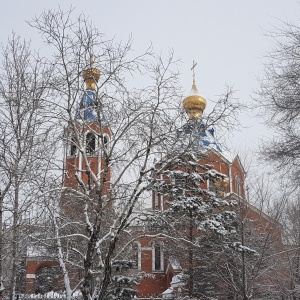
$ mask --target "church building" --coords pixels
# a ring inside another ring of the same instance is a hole
[[[216,139],[214,128],[205,123],[203,113],[206,107],[206,100],[199,95],[194,74],[191,92],[184,100],[182,104],[188,118],[186,124],[177,130],[177,146],[179,150],[173,153],[180,153],[180,149],[187,149],[186,153],[178,156],[167,169],[162,172],[156,172],[160,167],[160,161],[156,162],[153,176],[157,176],[157,181],[153,185],[151,193],[151,206],[147,211],[148,215],[155,214],[165,216],[172,222],[174,231],[178,230],[177,241],[174,232],[167,231],[166,226],[163,222],[155,224],[150,220],[144,223],[134,224],[131,229],[136,238],[132,244],[134,265],[132,273],[143,274],[140,278],[140,283],[134,287],[138,292],[138,298],[155,297],[168,298],[190,294],[194,288],[197,274],[184,271],[201,267],[201,261],[191,245],[196,244],[199,239],[204,238],[203,232],[208,228],[213,228],[222,236],[226,236],[226,232],[234,232],[233,212],[238,210],[237,216],[252,220],[252,226],[257,228],[261,234],[272,230],[281,244],[280,228],[279,224],[249,203],[248,204],[245,185],[246,174],[238,155],[230,159]],[[74,214],[76,205],[75,196],[70,197],[69,189],[77,187],[81,183],[90,185],[92,173],[98,175],[99,187],[93,193],[97,198],[100,188],[102,194],[109,196],[111,189],[111,172],[109,164],[101,154],[106,148],[112,138],[112,134],[104,115],[99,116],[102,118],[101,126],[93,121],[97,116],[93,108],[96,97],[96,85],[100,76],[99,70],[93,67],[92,60],[90,67],[82,72],[86,87],[80,100],[75,119],[82,125],[77,132],[70,127],[65,128],[65,135],[67,142],[65,146],[63,179],[64,185],[61,201],[62,209],[65,214]],[[37,279],[39,275],[59,266],[58,262],[47,256],[37,252],[27,255],[26,262],[26,293],[39,293],[39,284]],[[227,212],[226,226],[216,219],[212,222],[205,220],[204,215],[200,218],[201,209],[209,210],[210,215],[216,218]],[[84,140],[86,157],[82,157],[75,139],[76,134],[81,136]],[[187,209],[183,211],[179,204],[184,202],[187,206],[195,205],[194,211]],[[114,210],[113,202],[107,202],[108,209]],[[205,200],[215,205],[213,209],[207,207]],[[93,172],[80,172],[89,167]],[[73,275],[80,279],[80,270]],[[206,292],[210,287],[198,287]],[[201,208],[197,202],[196,198],[201,200]],[[192,276],[195,276],[194,282],[190,284]],[[188,211],[191,217],[185,217]],[[54,285],[59,285],[59,278]],[[226,209],[222,206],[215,203],[222,203]],[[170,211],[175,215],[169,215]],[[182,242],[186,234],[186,240]]]
[[[196,201],[209,200],[211,192],[217,195],[221,201],[236,204],[231,210],[239,210],[238,217],[252,220],[255,227],[259,228],[260,234],[275,229],[277,237],[277,241],[281,241],[279,224],[247,202],[245,187],[245,180],[246,174],[238,155],[232,159],[222,152],[222,147],[216,140],[213,127],[209,128],[202,119],[203,112],[206,107],[206,100],[199,95],[194,76],[191,92],[183,101],[183,107],[188,116],[188,121],[178,132],[178,144],[180,156],[171,167],[172,172],[165,172],[159,178],[158,188],[153,187],[152,198],[152,211],[168,214],[169,210],[179,208],[177,202],[192,206],[196,196]],[[184,221],[171,223],[177,228],[174,248],[174,235],[169,238],[173,241],[173,245],[164,230],[165,224],[151,229],[137,242],[138,256],[137,266],[141,272],[153,275],[142,280],[137,287],[140,297],[147,297],[156,296],[166,298],[178,297],[189,294],[189,280],[184,280],[184,270],[189,270],[189,263],[195,268],[201,268],[201,263],[197,265],[196,259],[191,258],[195,249],[191,249],[189,254],[183,254],[190,248],[188,242],[193,243],[202,235],[201,230],[197,227],[196,219],[199,223],[201,212],[197,216],[189,218],[194,225],[184,225]],[[176,216],[188,219],[192,210],[187,209]],[[194,172],[203,177],[193,186],[193,180]],[[188,155],[188,164],[182,164],[183,157]],[[183,239],[187,240],[181,244],[182,248],[176,249]],[[226,230],[220,226],[220,236]],[[187,149],[187,153],[180,153],[180,149]],[[189,229],[193,232],[190,237],[187,233]],[[193,155],[200,158],[193,161]],[[207,288],[203,287],[204,294]],[[196,164],[196,168],[190,167]],[[159,162],[156,167],[159,168]]]

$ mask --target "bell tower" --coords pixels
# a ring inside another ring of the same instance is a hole
[[[101,104],[98,98],[97,84],[100,77],[100,71],[93,66],[94,62],[93,56],[90,57],[90,67],[82,71],[82,75],[85,85],[85,87],[75,114],[74,122],[69,124],[65,133],[67,141],[65,149],[64,172],[64,187],[76,189],[83,185],[87,185],[89,189],[101,190],[102,195],[108,194],[110,186],[110,168],[108,164],[109,150],[111,137],[111,133],[103,113]]]

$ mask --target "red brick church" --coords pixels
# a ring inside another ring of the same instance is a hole
[[[245,171],[238,156],[232,159],[223,152],[215,137],[214,130],[206,127],[202,121],[202,114],[206,106],[206,100],[199,95],[194,78],[190,95],[183,100],[183,107],[188,116],[188,123],[178,131],[178,144],[185,143],[193,136],[192,146],[194,150],[201,149],[204,154],[199,163],[204,166],[208,166],[218,174],[223,174],[223,177],[215,181],[206,180],[200,183],[201,189],[215,192],[228,202],[235,201],[242,209],[244,216],[252,220],[252,226],[258,228],[261,233],[272,231],[277,236],[277,240],[281,247],[280,227],[278,223],[248,203],[246,198],[245,187]],[[136,252],[135,261],[135,271],[147,274],[135,288],[139,291],[139,298],[156,296],[166,298],[185,294],[187,287],[180,276],[185,268],[185,262],[177,255],[170,254],[166,249],[167,239],[159,235],[156,230],[154,235],[151,231],[139,237],[132,245]],[[89,109],[83,109],[92,103],[100,71],[92,67],[82,73],[86,85],[86,89],[79,103],[82,118],[91,122],[83,129],[86,140],[86,153],[91,153],[88,157],[90,166],[94,173],[98,174],[100,170],[106,168],[106,193],[109,193],[110,185],[110,170],[102,158],[94,154],[95,145],[97,141],[93,132],[97,132],[104,137],[104,143],[108,143],[112,135],[108,126],[100,127],[92,123],[93,117]],[[28,253],[26,261],[26,293],[37,293],[37,275],[58,267],[58,262],[44,255],[35,253]],[[77,187],[78,180],[88,184],[89,176],[83,173],[80,178],[76,178],[75,169],[80,168],[85,163],[80,154],[76,152],[76,145],[69,143],[65,150],[64,173],[64,187]],[[152,191],[152,206],[148,211],[159,212],[168,211],[170,198],[167,194]],[[172,179],[166,175],[162,175],[159,180],[168,184]],[[72,132],[67,127],[66,132],[68,140],[72,140]],[[68,207],[68,198],[62,201],[64,206]],[[60,284],[59,278],[54,279],[56,287]],[[174,166],[174,170],[185,171],[180,167]],[[139,234],[140,229],[136,227],[135,231]],[[152,238],[155,234],[160,238]],[[80,277],[80,271],[76,276]]]

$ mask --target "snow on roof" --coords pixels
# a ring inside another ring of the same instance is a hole
[[[26,297],[24,298],[37,299],[42,299],[40,298],[47,299],[65,299],[66,297],[65,293],[62,293],[51,291],[44,294],[26,294]],[[72,299],[76,298],[74,297],[82,298],[82,294],[81,291],[77,290],[72,293]],[[23,296],[24,295],[20,295],[21,297],[19,298],[23,298]]]
[[[172,297],[174,293],[173,289],[171,288],[169,288],[162,293],[163,298],[165,298]]]
[[[187,276],[181,273],[179,274],[178,274],[172,277],[171,283],[170,283],[172,288],[176,287],[183,286],[187,283],[186,282],[184,279],[184,276]]]

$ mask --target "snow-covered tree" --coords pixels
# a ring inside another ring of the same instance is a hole
[[[0,174],[1,179],[0,186],[1,191],[0,198],[1,205],[0,258],[0,277],[6,281],[5,286],[10,294],[10,299],[14,299],[17,287],[16,282],[18,275],[19,257],[24,255],[31,214],[34,210],[34,203],[37,199],[37,195],[46,177],[47,172],[50,168],[50,158],[54,148],[52,142],[54,137],[50,135],[54,125],[49,122],[49,118],[44,114],[45,100],[47,93],[47,85],[51,69],[46,66],[36,53],[31,52],[30,44],[13,34],[6,46],[2,48],[2,57],[0,75]]]
[[[50,58],[32,60],[26,44],[14,39],[4,54],[4,63],[1,78],[1,115],[7,123],[1,122],[0,172],[5,181],[1,187],[1,207],[12,199],[12,230],[11,299],[15,296],[17,259],[19,253],[23,206],[33,212],[39,224],[30,222],[22,228],[27,229],[33,241],[47,249],[48,255],[58,260],[63,274],[66,294],[69,300],[75,289],[80,288],[84,299],[111,299],[136,294],[130,287],[137,282],[135,277],[123,276],[119,266],[122,262],[122,271],[130,266],[126,250],[132,239],[136,239],[128,229],[137,214],[135,210],[138,204],[157,180],[153,176],[153,157],[164,157],[175,147],[178,120],[182,118],[180,107],[181,93],[177,69],[178,63],[171,52],[166,58],[156,55],[150,48],[140,55],[133,53],[131,39],[124,43],[108,39],[82,15],[75,17],[71,11],[47,11],[32,20],[29,24],[37,29],[51,54]],[[80,157],[81,165],[73,165],[74,174],[68,174],[67,169],[53,154],[60,142],[64,142],[68,155]],[[220,101],[214,119],[223,122],[227,111],[234,111],[238,107],[229,105],[230,91]],[[73,184],[67,185],[59,180],[59,172],[64,171],[64,181],[70,177]],[[101,167],[95,172],[93,157],[101,157]],[[169,163],[161,167],[158,176],[168,169]],[[47,272],[38,276],[42,284]],[[81,73],[89,87],[85,89]],[[54,145],[54,137],[61,137]],[[210,225],[203,220],[203,228]],[[56,172],[46,172],[55,167]],[[38,200],[33,206],[31,199]],[[0,243],[2,248],[3,230]]]
[[[227,179],[225,175],[214,170],[213,166],[201,163],[205,157],[205,149],[201,149],[204,151],[179,153],[174,152],[171,159],[162,160],[155,169],[161,176],[154,175],[157,179],[152,188],[157,195],[166,201],[165,211],[159,213],[164,234],[166,253],[181,262],[187,290],[190,297],[218,296],[221,290],[220,281],[215,267],[220,255],[228,245],[229,237],[236,233],[236,215],[233,210],[236,202],[223,197],[223,188],[221,182],[225,183]],[[206,185],[209,180],[211,189]],[[159,169],[163,166],[164,170]]]
[[[270,299],[277,299],[275,296],[281,297],[276,283],[278,273],[282,272],[282,280],[284,276],[284,260],[279,255],[283,250],[283,245],[281,240],[280,225],[275,219],[273,219],[261,212],[254,217],[252,213],[258,211],[245,202],[239,204],[236,209],[237,216],[237,233],[224,251],[222,263],[217,266],[219,277],[227,288],[226,291],[228,297],[235,297],[235,299],[255,299],[258,297],[263,297],[268,300],[267,295],[271,297]]]
[[[274,138],[266,142],[261,152],[262,156],[273,163],[279,170],[283,170],[291,175],[294,180],[299,184],[300,176],[299,168],[300,170],[299,150],[300,146],[299,133],[300,106],[299,97],[299,63],[300,55],[298,49],[300,25],[289,22],[282,22],[270,35],[274,42],[274,48],[270,50],[265,68],[264,74],[260,81],[260,88],[257,94],[257,105],[261,111],[261,116],[265,123],[275,131]]]
[[[163,208],[164,212],[156,212],[161,218],[160,223],[154,221],[157,227],[157,232],[152,237],[164,240],[166,255],[176,258],[182,264],[184,283],[189,295],[201,299],[208,297],[235,299],[254,299],[258,297],[279,298],[289,294],[286,289],[290,288],[288,271],[288,260],[286,256],[281,238],[281,226],[278,220],[283,207],[278,207],[274,213],[270,212],[270,217],[249,203],[243,198],[235,194],[228,193],[228,179],[225,175],[213,170],[213,166],[204,163],[209,152],[206,148],[197,148],[189,153],[185,151],[176,156],[176,152],[168,158],[157,164],[153,174],[156,180],[152,188],[160,201],[164,201],[166,205],[158,205],[158,211]],[[259,190],[255,196],[268,195],[265,191]],[[168,165],[162,173],[158,167]],[[269,201],[265,197],[259,200],[265,203]],[[162,175],[156,175],[155,171]],[[285,199],[280,199],[285,203]]]
[[[221,281],[227,286],[228,295],[237,299],[254,299],[258,298],[271,299],[279,299],[289,297],[290,282],[288,251],[287,252],[282,239],[284,233],[282,225],[282,213],[288,201],[288,194],[281,191],[275,191],[265,178],[255,174],[256,183],[249,188],[250,200],[239,199],[238,204],[235,208],[237,216],[236,224],[237,233],[232,240],[232,246],[225,249],[223,257],[223,262],[216,267]],[[250,204],[254,202],[256,206]]]
[[[32,21],[31,25],[37,28],[46,42],[54,52],[54,58],[47,62],[56,70],[51,79],[53,98],[52,102],[56,107],[52,115],[53,119],[62,125],[66,126],[65,143],[74,150],[72,154],[81,156],[83,164],[74,170],[74,186],[62,186],[61,201],[49,209],[52,219],[60,264],[65,273],[65,281],[68,299],[72,292],[70,284],[74,266],[82,274],[77,283],[85,299],[103,299],[111,297],[113,290],[115,295],[125,293],[125,285],[131,285],[135,282],[123,282],[114,272],[123,246],[129,238],[126,229],[130,224],[135,206],[147,189],[147,178],[152,168],[153,154],[158,144],[167,143],[166,139],[173,134],[176,123],[179,89],[176,66],[172,53],[164,60],[148,50],[142,55],[134,57],[131,51],[132,41],[123,44],[104,39],[102,34],[90,24],[84,16],[80,16],[73,21],[72,12],[49,11]],[[92,54],[101,74],[99,82],[93,78],[93,90],[92,101],[87,106],[79,100],[87,95],[81,75],[81,71],[97,67],[90,62]],[[130,87],[128,80],[132,74],[146,82],[146,86],[140,89]],[[90,156],[94,153],[101,155],[102,164],[98,174],[93,168]],[[85,134],[87,130],[95,137],[87,141]],[[87,180],[82,180],[85,175]]]

